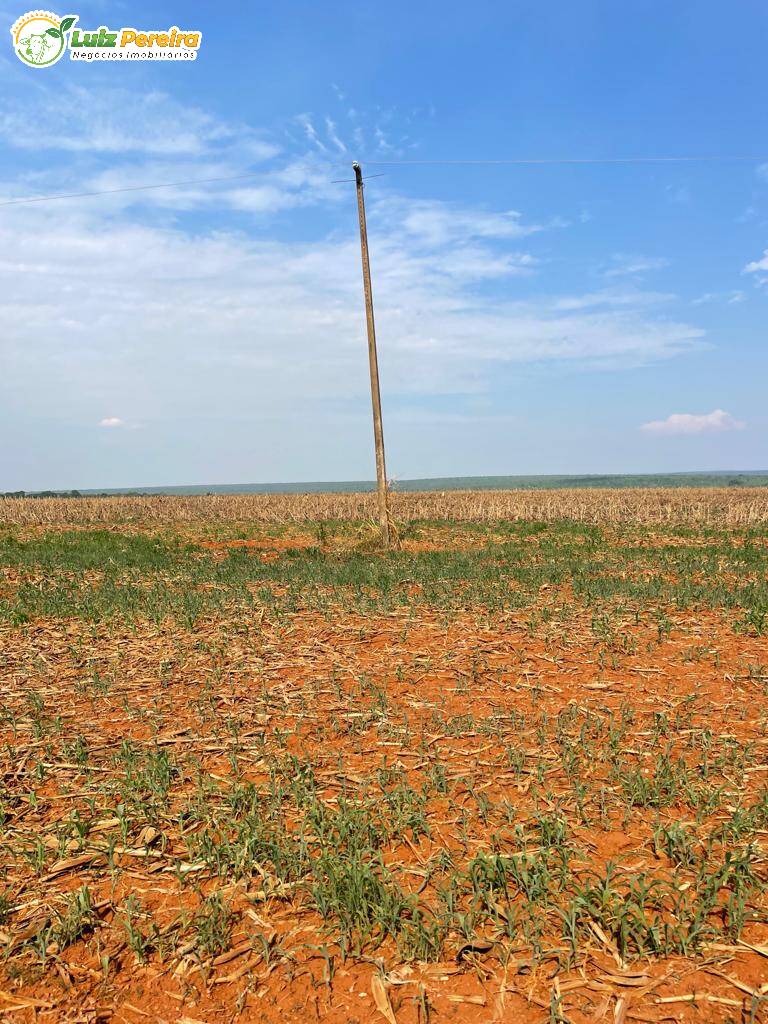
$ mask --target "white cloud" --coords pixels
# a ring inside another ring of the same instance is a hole
[[[412,120],[412,115],[392,109],[383,109],[377,106],[373,111],[361,111],[352,107],[346,107],[337,118],[326,115],[319,117],[311,113],[302,113],[293,119],[293,123],[299,127],[304,141],[309,144],[310,148],[328,159],[332,159],[338,164],[341,158],[348,168],[353,151],[359,157],[386,156],[390,158],[404,153],[415,145],[407,136],[399,134],[392,125],[395,120],[408,122]],[[333,85],[339,103],[343,101],[344,95]],[[418,120],[430,115],[422,111]]]
[[[751,262],[744,267],[744,272],[759,275],[761,283],[768,279],[768,249],[764,250],[762,258]]]
[[[305,134],[307,141],[324,153],[328,153],[328,148],[321,139],[313,123],[310,115],[306,114],[302,114],[297,116],[296,120],[303,130]]]
[[[712,303],[723,302],[730,305],[734,305],[739,304],[745,300],[746,296],[743,290],[734,289],[729,291],[719,292],[710,292],[704,293],[691,301],[691,305],[702,305]]]
[[[517,211],[491,211],[433,200],[415,200],[392,196],[378,200],[375,206],[375,214],[384,221],[396,222],[415,243],[430,246],[441,246],[457,240],[483,239],[508,240],[522,238],[543,230],[541,225],[523,223],[521,214]]]
[[[348,150],[347,147],[339,137],[336,124],[330,117],[326,117],[325,120],[326,129],[330,140],[340,153],[347,154]]]
[[[345,174],[322,153],[348,144],[339,124],[304,118],[301,146],[266,164],[254,180],[112,195],[94,200],[5,207],[0,223],[0,314],[6,327],[0,337],[0,357],[7,369],[0,384],[0,407],[34,416],[54,416],[62,422],[99,421],[104,409],[132,409],[128,425],[111,415],[100,421],[104,428],[188,421],[205,430],[204,417],[230,422],[243,414],[307,423],[318,406],[338,410],[366,400],[368,384],[354,189],[331,181]],[[479,395],[499,389],[499,378],[513,366],[547,363],[583,367],[630,367],[667,359],[702,345],[703,330],[659,312],[670,296],[627,284],[581,295],[546,289],[547,264],[530,251],[534,238],[563,222],[531,223],[520,212],[396,195],[386,178],[369,189],[369,223],[382,377],[389,399],[410,395]],[[152,127],[139,155],[106,171],[88,162],[84,178],[55,183],[65,164],[54,165],[36,184],[48,191],[82,191],[244,172],[261,152],[255,132],[244,138],[246,165],[237,154],[237,132],[205,114],[172,107],[180,150],[171,154]],[[154,109],[156,98],[118,94],[121,119]],[[106,122],[102,145],[118,147],[118,126]],[[312,206],[318,216],[287,221],[288,211]],[[529,299],[521,285],[535,273],[541,280]],[[264,227],[265,216],[286,217],[272,233]],[[110,108],[106,92],[87,109]],[[250,216],[223,217],[236,210],[259,218],[254,232]],[[129,140],[142,130],[139,122],[127,127]],[[334,213],[324,227],[320,214]],[[181,218],[185,210],[205,216]]]
[[[698,415],[680,413],[672,414],[665,420],[652,421],[642,425],[640,429],[646,432],[659,435],[697,435],[707,433],[719,433],[727,431],[743,429],[747,424],[736,419],[730,414],[719,408],[710,413]]]
[[[686,205],[691,202],[691,193],[689,188],[685,185],[674,186],[668,185],[665,190],[668,201],[675,204]]]
[[[119,428],[125,426],[125,422],[121,419],[117,417],[106,417],[99,421],[99,426],[103,428]]]
[[[670,302],[675,299],[675,294],[640,290],[636,288],[620,289],[606,289],[595,292],[590,292],[580,295],[564,296],[557,299],[555,303],[557,309],[570,311],[603,307],[627,307],[638,309]]]
[[[118,212],[100,218],[100,230],[91,231],[87,204],[8,208],[0,223],[0,297],[0,315],[8,326],[3,333],[4,393],[38,403],[41,412],[52,404],[62,416],[79,416],[83,407],[96,415],[106,402],[118,408],[129,404],[142,423],[206,410],[206,415],[231,417],[236,409],[283,411],[303,402],[334,402],[365,397],[367,387],[358,241],[353,229],[305,241],[289,241],[222,230],[193,233],[161,222],[138,223]],[[533,256],[470,239],[438,247],[422,242],[416,250],[404,221],[371,220],[371,244],[382,375],[389,395],[478,393],[495,388],[501,368],[514,364],[567,363],[583,366],[636,366],[671,357],[702,343],[702,330],[656,314],[641,292],[620,302],[562,302],[557,295],[525,299],[511,297],[505,283],[537,269]]]
[[[253,133],[241,126],[228,124],[196,107],[180,104],[165,92],[113,89],[91,90],[75,84],[64,88],[53,105],[49,91],[34,93],[25,105],[8,105],[0,115],[0,135],[9,145],[19,149],[78,151],[90,153],[133,154],[138,153],[181,156],[199,155],[225,143],[247,143],[251,158],[265,159],[279,151],[274,144],[255,138]],[[66,118],[58,118],[51,113],[52,109],[66,109]],[[45,126],[45,130],[31,130],[30,125]]]
[[[662,257],[650,257],[641,255],[615,254],[612,259],[612,265],[604,271],[604,276],[609,277],[641,275],[648,272],[665,268],[669,265],[669,260]]]

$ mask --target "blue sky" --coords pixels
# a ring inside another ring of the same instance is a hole
[[[93,3],[55,12],[78,14],[81,27],[202,30],[202,47],[196,63],[84,64],[67,59],[40,71],[20,64],[7,41],[0,53],[0,199],[249,174],[246,180],[0,208],[1,375],[0,380],[0,489],[371,478],[373,466],[365,338],[353,185],[343,182],[357,158],[371,176],[366,188],[389,471],[394,478],[473,474],[625,472],[768,468],[766,317],[768,310],[768,149],[765,74],[768,10],[764,3],[568,3],[382,4],[346,2],[231,5]],[[474,165],[448,161],[636,157],[747,157],[698,163]],[[24,12],[0,3],[6,30]]]

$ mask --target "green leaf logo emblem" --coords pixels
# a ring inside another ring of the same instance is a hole
[[[12,44],[17,57],[24,63],[33,68],[49,67],[61,59],[66,49],[66,34],[78,19],[78,16],[68,15],[63,18],[49,11],[34,10],[22,15],[11,28]]]

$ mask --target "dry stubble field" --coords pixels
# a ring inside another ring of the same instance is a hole
[[[0,740],[2,744],[0,803],[0,1013],[16,1021],[219,1022],[242,1021],[416,1022],[759,1021],[768,1019],[768,755],[768,493],[735,491],[397,495],[400,550],[376,551],[370,495],[0,502]]]

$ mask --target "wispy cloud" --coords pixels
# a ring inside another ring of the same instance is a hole
[[[366,111],[349,106],[332,115],[304,112],[294,119],[313,150],[335,160],[340,156],[348,159],[353,152],[360,159],[382,156],[389,158],[400,155],[413,148],[415,144],[411,138],[397,129],[394,122],[407,123],[412,119],[407,113],[399,113],[393,108],[384,109],[380,107]],[[333,87],[339,102],[343,101],[343,94]]]
[[[611,265],[604,270],[604,277],[637,276],[653,271],[663,269],[669,265],[669,260],[662,257],[652,257],[640,255],[623,254],[619,253],[613,256]]]
[[[666,196],[669,202],[679,205],[687,205],[691,203],[692,198],[690,190],[687,185],[667,185],[665,191]]]
[[[364,331],[353,189],[337,184],[339,144],[348,145],[343,122],[306,116],[286,127],[282,151],[261,154],[258,133],[248,134],[245,158],[229,140],[238,134],[201,113],[195,144],[203,148],[198,157],[182,135],[178,153],[146,146],[137,157],[108,150],[110,170],[84,152],[55,166],[37,183],[46,188],[74,162],[86,170],[49,191],[78,191],[246,172],[260,154],[266,157],[252,180],[98,198],[99,231],[93,231],[93,206],[85,202],[6,207],[0,222],[0,295],[15,296],[5,318],[2,395],[12,407],[23,394],[31,416],[52,409],[64,421],[85,417],[106,429],[196,417],[202,407],[209,416],[231,419],[238,408],[285,416],[285,408],[363,400],[368,384],[360,346]],[[550,237],[550,253],[566,226],[555,216],[531,220],[520,211],[399,194],[384,177],[369,192],[369,219],[382,370],[389,396],[456,396],[456,412],[465,398],[493,392],[506,368],[527,364],[599,368],[647,365],[703,345],[704,331],[659,309],[673,297],[624,280],[581,294],[546,277],[551,263],[536,252],[539,238]],[[312,206],[322,217],[289,220],[291,210]],[[105,409],[132,409],[127,424],[114,415],[101,418]],[[134,110],[151,110],[156,100],[136,97]],[[234,227],[220,212],[242,211]],[[186,211],[207,215],[195,219],[179,216]],[[522,289],[535,276],[536,291]],[[335,212],[345,203],[344,219]]]
[[[762,258],[748,263],[744,269],[745,273],[753,274],[757,275],[758,279],[762,284],[768,281],[768,249],[764,250]]]
[[[130,402],[142,421],[204,406],[211,415],[231,415],[233,408],[279,408],[289,399],[331,401],[365,395],[366,381],[359,343],[365,329],[361,311],[359,244],[352,231],[299,242],[226,231],[188,233],[180,227],[154,223],[140,224],[118,212],[102,219],[102,231],[90,232],[88,210],[79,205],[60,209],[54,218],[41,207],[8,207],[0,227],[0,294],[14,295],[13,309],[25,308],[24,318],[9,312],[4,336],[5,392],[34,397],[42,413],[51,403],[63,414],[81,415],[83,403],[94,412],[107,398],[118,408]],[[561,303],[556,295],[514,300],[498,282],[538,270],[533,255],[464,238],[448,245],[412,247],[410,230],[400,221],[371,224],[382,369],[389,394],[467,394],[490,390],[503,365],[554,363],[588,366],[636,366],[667,359],[702,343],[702,330],[666,316],[657,318],[641,294],[623,304]],[[41,378],[40,365],[50,368],[50,379]]]
[[[691,305],[701,305],[720,302],[725,304],[734,305],[742,303],[745,299],[746,295],[744,291],[736,289],[722,292],[710,292],[704,293],[691,301]]]
[[[391,196],[378,201],[374,212],[381,220],[399,223],[402,230],[416,242],[431,246],[441,246],[462,239],[519,239],[544,230],[542,225],[525,223],[520,212],[513,210],[493,211],[434,200],[415,200],[402,197]]]
[[[340,153],[347,154],[348,150],[347,147],[338,135],[337,126],[335,122],[330,117],[326,116],[325,121],[326,129],[330,140]]]
[[[651,421],[642,425],[640,429],[648,433],[659,435],[698,435],[706,433],[718,433],[744,429],[746,425],[743,421],[739,421],[726,411],[717,409],[710,413],[700,414],[674,413],[663,420]]]
[[[303,130],[308,142],[319,150],[324,153],[328,153],[328,148],[322,140],[309,114],[302,114],[297,116],[296,120]]]
[[[645,290],[634,287],[625,288],[606,288],[593,292],[588,292],[578,295],[562,296],[556,300],[556,308],[560,310],[576,310],[617,307],[640,309],[670,302],[676,298],[675,294]]]
[[[243,126],[227,123],[192,105],[182,105],[165,92],[114,89],[94,90],[75,85],[64,86],[54,105],[47,90],[32,93],[25,107],[8,106],[0,114],[0,137],[12,148],[94,153],[190,156],[206,154],[214,145],[235,141],[247,142],[253,155],[263,159],[279,151],[274,143],[255,138],[254,133]],[[52,115],[52,109],[63,109],[67,112],[64,119]],[[30,130],[30,125],[43,125],[45,131]]]

